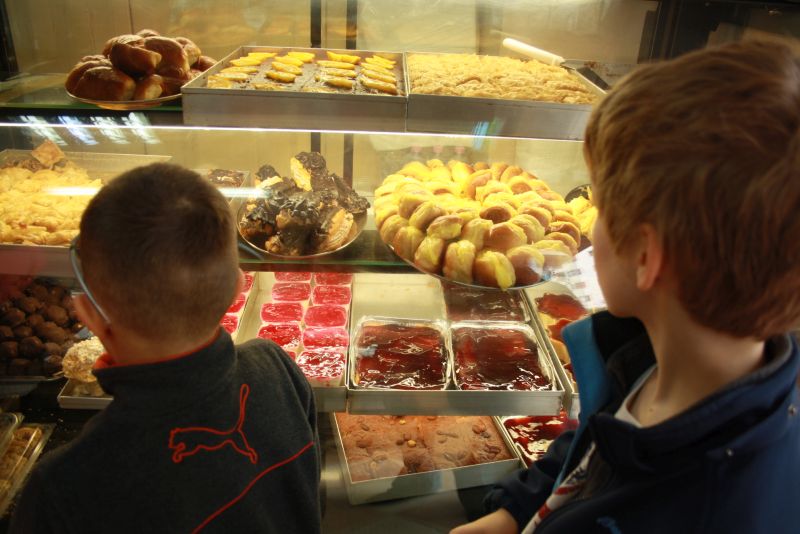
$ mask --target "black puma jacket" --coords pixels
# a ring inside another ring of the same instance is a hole
[[[77,440],[43,457],[33,470],[12,519],[11,532],[38,533],[164,532],[177,533],[206,532],[320,532],[319,496],[320,466],[314,400],[311,388],[293,361],[273,343],[258,339],[235,348],[229,335],[222,331],[212,343],[192,354],[152,364],[95,368],[95,373],[104,390],[114,395],[113,403],[89,421]]]

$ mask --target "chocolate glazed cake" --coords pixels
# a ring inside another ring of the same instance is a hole
[[[279,255],[296,256],[312,255],[336,250],[351,241],[358,231],[354,216],[364,214],[369,206],[368,201],[356,193],[338,176],[328,171],[325,160],[320,153],[303,151],[290,160],[291,177],[282,177],[271,165],[264,165],[257,172],[264,194],[263,198],[249,200],[245,207],[245,213],[239,224],[242,235],[245,239],[271,253]]]

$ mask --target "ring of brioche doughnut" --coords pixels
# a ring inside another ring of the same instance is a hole
[[[576,241],[573,237],[566,233],[560,232],[551,232],[545,235],[545,239],[550,240],[558,240],[562,242],[567,246],[571,253],[573,255],[577,253],[579,249],[579,241]]]
[[[581,231],[578,226],[570,222],[558,220],[554,220],[548,227],[548,232],[562,233],[570,235],[574,239],[576,243],[580,243],[581,239]]]
[[[490,169],[493,180],[500,182],[501,181],[501,177],[504,171],[509,167],[507,163],[501,162],[495,162],[490,165]]]
[[[454,239],[460,236],[462,230],[463,222],[458,215],[450,214],[452,215],[442,215],[433,220],[427,228],[427,236],[438,237],[447,240]]]
[[[545,268],[552,269],[558,267],[572,260],[572,254],[569,248],[563,241],[555,239],[545,239],[534,243],[534,246],[544,254],[545,260]]]
[[[430,223],[435,219],[445,214],[445,210],[434,201],[429,200],[422,203],[415,209],[409,219],[409,224],[423,231],[425,231]]]
[[[414,255],[414,264],[426,272],[436,273],[440,272],[445,248],[445,240],[436,237],[426,236],[419,245]]]
[[[397,214],[399,209],[398,206],[394,204],[391,204],[375,210],[375,218],[376,226],[380,229],[385,221],[392,215]]]
[[[475,200],[482,202],[490,195],[496,193],[507,193],[511,194],[511,189],[505,184],[494,181],[490,181],[484,185],[476,187],[475,194]]]
[[[551,190],[540,190],[536,192],[538,192],[540,196],[547,200],[558,201],[563,202],[563,197],[559,194]]]
[[[571,211],[559,209],[555,209],[554,212],[554,221],[559,221],[568,222],[579,228],[580,226],[580,221],[573,215]]]
[[[473,265],[473,273],[474,279],[483,285],[505,289],[512,286],[516,283],[516,277],[514,268],[510,261],[503,253],[489,249],[483,250],[478,253]]]
[[[443,268],[443,274],[448,278],[459,282],[468,283],[472,283],[473,279],[473,267],[476,255],[476,250],[475,246],[472,242],[465,240],[461,240],[450,244],[447,248]]]
[[[415,253],[425,236],[424,232],[412,226],[405,226],[398,231],[395,235],[392,244],[395,253],[402,258],[409,261],[413,261]]]
[[[431,195],[427,192],[423,193],[416,192],[414,193],[403,193],[400,197],[398,205],[400,215],[405,218],[410,218],[420,204],[429,200]]]
[[[549,227],[549,226],[552,221],[552,214],[545,209],[544,207],[528,203],[521,206],[518,211],[518,214],[523,215],[529,215],[533,217],[545,228]]]
[[[464,224],[474,219],[479,218],[479,212],[477,209],[466,207],[462,207],[455,210],[454,214],[459,216]]]
[[[408,220],[398,215],[390,215],[384,222],[380,229],[379,233],[382,240],[387,243],[391,243],[399,230],[408,225]]]
[[[484,207],[480,212],[480,217],[483,219],[489,220],[495,223],[500,223],[508,221],[517,214],[516,210],[511,206],[504,202],[498,202],[494,204]]]
[[[510,222],[522,228],[526,235],[528,244],[544,239],[545,233],[545,229],[535,217],[527,214],[520,214],[510,219]]]
[[[506,255],[514,268],[517,284],[530,285],[540,281],[544,270],[545,259],[543,253],[533,245],[523,245],[506,251]]]
[[[525,171],[518,166],[508,166],[502,173],[500,177],[500,182],[505,183],[510,181],[514,177],[521,175]]]
[[[491,221],[479,218],[477,218],[467,222],[462,228],[461,237],[463,239],[473,243],[477,250],[480,250],[484,248],[485,241],[488,234],[493,225]]]
[[[518,226],[512,223],[506,222],[494,224],[489,230],[484,243],[485,247],[491,249],[503,252],[515,247],[527,244],[527,237],[524,231]]]
[[[464,191],[467,197],[474,200],[476,197],[477,188],[484,186],[492,179],[491,171],[485,169],[483,170],[479,170],[475,172],[468,178],[465,186],[464,187]]]
[[[517,199],[513,193],[509,192],[495,192],[487,195],[483,201],[483,206],[494,204],[499,202],[503,202],[513,207],[515,211],[521,206],[521,202]]]
[[[447,164],[451,170],[451,174],[455,182],[462,184],[468,179],[471,174],[475,172],[472,167],[467,164],[463,162],[457,161],[452,161]],[[452,163],[452,166],[449,164]]]

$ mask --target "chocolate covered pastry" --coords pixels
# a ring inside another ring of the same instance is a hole
[[[301,152],[291,159],[291,177],[281,177],[273,167],[266,165],[260,168],[257,174],[263,194],[263,198],[249,199],[245,206],[245,213],[239,223],[240,232],[246,240],[273,254],[291,256],[301,256],[333,251],[350,242],[359,231],[354,216],[364,214],[369,206],[368,201],[356,193],[338,176],[328,171],[325,160],[318,152]]]

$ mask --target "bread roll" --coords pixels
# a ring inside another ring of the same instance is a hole
[[[479,211],[476,209],[468,207],[462,207],[454,209],[453,215],[454,214],[459,216],[464,224],[474,219],[479,217]]]
[[[448,240],[460,237],[463,224],[461,219],[458,215],[443,215],[433,220],[427,228],[427,235],[433,237],[437,237]]]
[[[430,200],[431,196],[426,190],[424,193],[419,192],[415,193],[403,193],[399,198],[398,206],[399,210],[399,215],[405,218],[410,218],[420,204],[429,200]]]
[[[559,194],[554,191],[550,190],[541,190],[537,191],[544,199],[554,201],[559,201],[563,203],[563,197]]]
[[[542,206],[531,203],[527,203],[520,206],[517,214],[522,214],[529,215],[537,219],[540,224],[545,228],[549,227],[549,226],[552,221],[552,214],[547,209]]]
[[[208,70],[210,68],[218,61],[212,58],[207,56],[201,55],[192,67],[202,71]]]
[[[522,228],[526,235],[528,244],[534,243],[545,238],[545,227],[533,216],[526,214],[522,214],[514,217],[508,221]]]
[[[190,67],[187,55],[180,43],[173,39],[159,36],[146,37],[142,46],[146,49],[161,54],[161,60],[156,68],[156,72],[166,78],[185,79],[189,75]]]
[[[138,35],[132,34],[124,34],[114,37],[113,37],[106,42],[102,51],[102,54],[107,57],[110,53],[112,47],[118,43],[134,46],[141,46],[144,42],[144,38]]]
[[[518,226],[512,223],[505,222],[503,223],[495,224],[490,228],[484,243],[484,247],[503,252],[511,248],[527,244],[527,237],[524,231]]]
[[[513,266],[507,257],[501,252],[490,250],[484,250],[479,252],[474,263],[473,270],[473,275],[475,280],[482,285],[504,289],[513,286],[516,282],[516,276]]]
[[[581,237],[581,229],[576,225],[570,222],[565,221],[555,220],[549,225],[548,230],[550,232],[564,233],[569,235],[578,243],[580,243]]]
[[[143,29],[136,33],[138,34],[135,34],[144,38],[149,37],[159,36],[162,35],[158,32],[154,30],[150,29]]]
[[[191,73],[187,72],[184,76],[180,77],[161,75],[164,83],[164,92],[163,96],[175,95],[181,93],[181,87],[192,79]]]
[[[491,171],[487,170],[481,170],[475,172],[468,178],[464,187],[464,193],[468,198],[475,199],[477,188],[484,186],[491,180]]]
[[[416,266],[425,271],[433,273],[439,273],[441,269],[445,246],[445,240],[435,237],[427,236],[422,241],[416,251],[414,257],[414,262]]]
[[[474,171],[472,167],[467,164],[463,162],[457,161],[452,161],[447,164],[451,170],[451,174],[454,181],[458,183],[463,185]]]
[[[153,74],[142,79],[137,84],[133,96],[133,100],[149,100],[159,98],[162,94],[164,90],[164,83],[162,77],[156,74]]]
[[[431,171],[424,163],[417,161],[410,161],[397,173],[416,178],[422,181],[429,181],[431,177]]]
[[[492,221],[485,220],[480,218],[476,218],[467,222],[462,228],[461,239],[472,242],[478,251],[484,248],[485,240],[488,234],[493,225]]]
[[[572,237],[568,234],[560,232],[551,232],[545,235],[545,239],[550,240],[557,240],[563,242],[568,248],[572,256],[578,252],[579,246],[579,241],[577,241]]]
[[[446,250],[443,271],[444,276],[452,280],[465,283],[472,283],[473,279],[473,267],[476,255],[476,250],[475,245],[471,242],[464,239],[449,245]]]
[[[530,285],[539,282],[544,272],[544,267],[545,259],[543,253],[533,245],[524,245],[507,250],[506,256],[514,267],[517,285]]]
[[[503,172],[508,168],[508,164],[501,162],[496,162],[491,164],[490,168],[492,177],[492,179],[496,181],[500,181]]]
[[[191,68],[194,64],[198,61],[201,56],[201,50],[194,42],[187,38],[183,37],[177,37],[173,38],[183,47],[183,49],[186,54],[188,62]]]
[[[142,48],[123,43],[117,43],[112,46],[109,54],[109,58],[114,66],[133,77],[145,76],[154,73],[161,60],[162,54]]]
[[[500,182],[506,183],[510,181],[511,179],[524,173],[523,169],[518,166],[508,166],[502,173],[500,177]]]
[[[445,210],[437,204],[437,202],[429,200],[422,203],[415,209],[409,220],[409,224],[423,231],[425,231],[430,223],[435,219],[445,214]]]
[[[499,202],[504,202],[512,206],[516,210],[520,207],[522,203],[513,193],[509,192],[494,192],[486,196],[483,201],[483,205],[488,205],[493,204]]]
[[[73,94],[80,97],[95,100],[118,101],[132,100],[136,85],[133,79],[120,70],[112,67],[101,66],[91,68],[85,71],[76,85]]]
[[[386,219],[380,229],[379,233],[382,240],[386,243],[392,243],[397,232],[402,228],[408,225],[408,220],[398,215],[392,215]]]
[[[534,181],[524,176],[517,176],[512,178],[508,181],[508,185],[512,192],[516,194],[521,194],[532,191],[535,191],[534,186]]]
[[[384,222],[392,215],[397,214],[399,209],[397,205],[392,204],[375,210],[375,220],[377,228],[380,229]]]
[[[412,226],[405,226],[396,233],[392,242],[392,247],[397,255],[409,261],[413,261],[417,249],[425,236],[424,232]]]
[[[68,75],[65,85],[67,91],[72,94],[78,96],[75,91],[79,81],[85,72],[90,69],[96,67],[113,67],[110,61],[104,58],[103,59],[93,60],[79,63],[75,65]]]
[[[580,223],[578,219],[567,209],[555,209],[553,213],[553,217],[554,221],[560,221],[572,223],[575,227],[580,227]]]
[[[494,181],[488,181],[485,185],[477,187],[474,196],[475,200],[482,202],[485,200],[488,195],[495,193],[502,192],[511,194],[511,189],[505,184]]]

